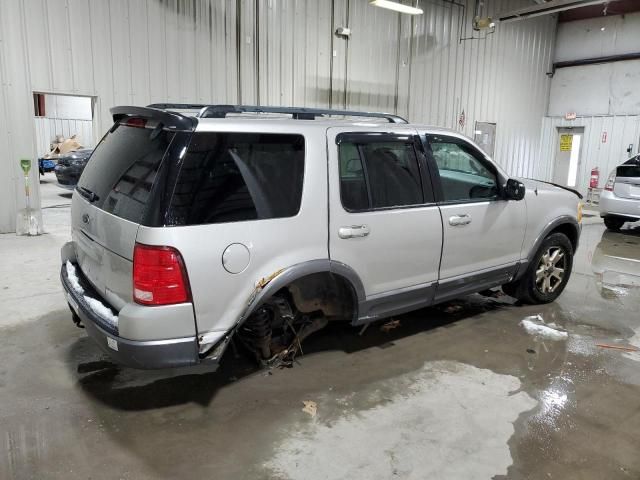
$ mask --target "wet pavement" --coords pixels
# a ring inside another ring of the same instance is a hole
[[[598,219],[586,222],[572,277],[559,300],[546,306],[518,306],[507,296],[486,297],[477,295],[398,317],[399,326],[386,332],[374,323],[361,336],[358,329],[336,324],[310,337],[304,345],[305,353],[290,370],[258,371],[246,357],[229,350],[218,372],[203,369],[156,372],[137,371],[112,365],[72,323],[63,301],[56,301],[43,316],[14,323],[3,321],[0,331],[0,479],[135,479],[168,478],[265,479],[404,478],[615,479],[640,478],[640,353],[632,351],[640,342],[640,226],[622,233],[606,232]],[[306,399],[317,403],[316,416],[301,411]]]

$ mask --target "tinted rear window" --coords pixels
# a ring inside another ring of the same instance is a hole
[[[162,160],[175,134],[159,128],[144,128],[118,125],[104,137],[95,150],[82,175],[78,184],[79,189],[91,192],[98,198],[92,204],[119,217],[138,223],[142,223],[143,216],[150,197],[151,191]]]
[[[637,178],[640,177],[640,166],[628,165],[625,164],[617,167],[616,176],[619,177],[633,177]]]
[[[419,165],[412,141],[398,138],[394,141],[374,141],[368,140],[357,144],[342,140],[339,145],[340,173],[340,187],[342,204],[349,211],[362,211],[380,208],[398,207],[423,204],[423,195]]]
[[[193,225],[289,217],[298,214],[302,195],[304,168],[304,139],[302,135],[246,133],[194,133],[180,171],[171,202],[170,211],[166,218],[169,225]]]

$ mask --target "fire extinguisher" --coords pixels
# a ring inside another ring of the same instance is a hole
[[[598,188],[599,180],[599,169],[600,168],[596,167],[591,170],[591,174],[590,179],[589,188]]]

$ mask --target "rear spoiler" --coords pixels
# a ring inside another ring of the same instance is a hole
[[[110,109],[114,122],[117,123],[124,119],[129,117],[134,118],[142,118],[155,120],[162,124],[166,128],[171,130],[192,131],[196,128],[198,121],[196,118],[180,114],[176,112],[163,110],[156,108],[133,106],[117,106]]]
[[[537,179],[531,179],[542,183],[549,184],[562,189],[566,190],[575,194],[579,199],[583,199],[583,195],[581,193],[574,189],[558,184],[552,182],[544,181]]]

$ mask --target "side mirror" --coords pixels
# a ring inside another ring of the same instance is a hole
[[[505,197],[510,200],[522,200],[525,196],[525,185],[521,182],[517,180],[513,179],[508,179],[504,189]]]

